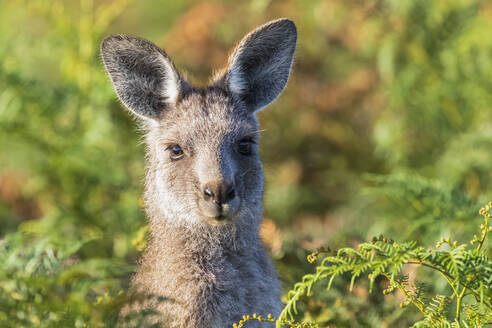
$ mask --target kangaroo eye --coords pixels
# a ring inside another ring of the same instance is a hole
[[[179,145],[173,145],[168,148],[170,152],[170,158],[173,160],[177,160],[181,159],[184,155],[184,153],[182,149]]]
[[[244,139],[240,141],[238,145],[238,149],[239,153],[246,156],[251,154],[251,147],[252,141],[250,140]]]

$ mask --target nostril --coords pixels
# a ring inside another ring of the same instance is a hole
[[[235,198],[235,192],[234,188],[230,187],[232,188],[229,188],[227,193],[226,195],[227,201],[229,201]]]
[[[214,193],[209,189],[211,188],[207,187],[204,190],[204,194],[206,199],[213,199],[214,197]]]
[[[234,188],[231,184],[223,183],[210,183],[206,184],[203,188],[203,196],[204,200],[213,202],[219,205],[226,203],[234,199],[236,195]]]

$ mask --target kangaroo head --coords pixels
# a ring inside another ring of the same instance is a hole
[[[146,199],[169,219],[183,220],[189,223],[206,223],[217,225],[240,220],[244,217],[261,218],[263,189],[263,172],[258,150],[259,125],[255,114],[276,99],[286,85],[291,69],[297,36],[296,27],[291,20],[281,19],[266,24],[248,34],[234,50],[225,69],[213,79],[208,87],[200,89],[192,87],[178,72],[166,53],[151,42],[136,37],[120,35],[109,36],[102,42],[101,52],[105,67],[110,77],[117,95],[126,107],[141,120],[145,129],[148,154],[148,165]]]

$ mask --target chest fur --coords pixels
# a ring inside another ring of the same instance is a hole
[[[222,251],[206,256],[194,253],[183,253],[172,258],[166,257],[161,257],[156,260],[155,254],[148,254],[144,257],[141,269],[134,279],[134,284],[139,290],[156,295],[165,299],[154,306],[162,314],[162,321],[166,321],[171,327],[231,327],[233,322],[237,322],[243,314],[259,313],[265,315],[278,312],[279,308],[279,288],[272,265],[262,250],[261,250],[247,253],[238,253]]]

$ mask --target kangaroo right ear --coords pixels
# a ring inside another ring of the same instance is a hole
[[[165,52],[149,41],[137,37],[122,35],[112,35],[104,39],[101,44],[101,53],[104,64],[118,97],[128,109],[139,117],[155,119],[159,118],[163,112],[175,105],[186,83],[179,75],[172,62],[168,57]]]

